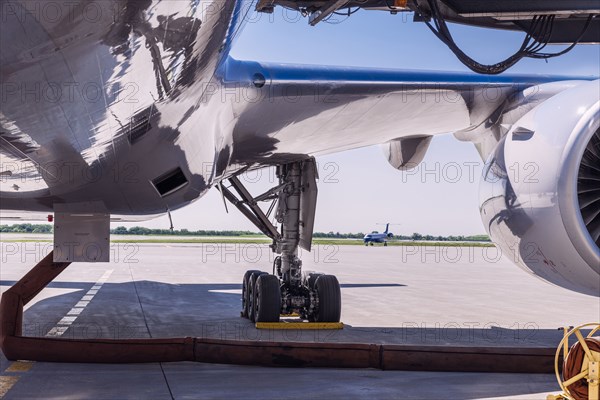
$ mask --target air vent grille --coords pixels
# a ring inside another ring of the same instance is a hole
[[[129,124],[123,129],[126,133],[129,141],[132,145],[135,144],[143,138],[152,128],[151,122],[154,118],[158,114],[155,108],[151,106],[133,115],[131,119]]]
[[[165,174],[153,180],[152,182],[156,189],[162,197],[164,197],[171,194],[187,185],[188,181],[186,177],[181,168],[176,168],[176,169]]]

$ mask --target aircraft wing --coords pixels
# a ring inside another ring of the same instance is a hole
[[[517,75],[485,76],[468,73],[393,70],[360,68],[295,65],[241,61],[230,58],[225,61],[221,74],[225,86],[223,100],[234,102],[234,115],[238,116],[233,133],[233,162],[257,162],[256,155],[274,157],[301,155],[316,155],[387,142],[399,138],[423,137],[472,129],[482,124],[511,97],[527,88],[544,83],[582,79],[562,76],[531,76]]]

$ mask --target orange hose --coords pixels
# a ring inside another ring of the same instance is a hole
[[[582,372],[583,363],[585,356],[585,352],[580,342],[576,342],[571,348],[563,365],[563,381],[567,381]],[[589,389],[587,380],[584,378],[572,384],[567,388],[574,400],[588,400]],[[591,352],[600,352],[600,338],[593,337],[591,338],[586,338],[585,341]]]

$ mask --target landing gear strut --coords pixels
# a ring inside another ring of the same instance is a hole
[[[224,197],[234,205],[265,234],[273,240],[271,248],[278,255],[274,261],[272,274],[254,270],[247,271],[243,279],[242,302],[242,316],[250,319],[255,322],[278,322],[281,314],[298,314],[304,319],[316,322],[339,322],[341,311],[341,298],[339,282],[335,276],[313,273],[302,273],[302,262],[298,256],[299,246],[309,252],[311,248],[317,193],[316,181],[317,173],[316,162],[312,158],[308,160],[277,166],[278,186],[255,198],[251,196],[236,176],[229,179],[230,186],[219,185],[219,188]],[[259,201],[272,201],[269,211],[265,214],[258,205]],[[279,230],[271,223],[269,217],[276,208],[275,219],[280,226]]]

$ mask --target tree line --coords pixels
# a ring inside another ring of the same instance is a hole
[[[482,241],[489,242],[491,241],[488,235],[479,235],[465,236],[461,235],[453,236],[455,235],[448,236],[434,235],[415,233],[411,235],[394,235],[393,238],[397,240],[435,241]],[[356,239],[362,239],[366,234],[361,232],[357,233],[349,233],[331,232],[325,233],[317,232],[312,235],[316,238],[333,238]]]
[[[182,229],[178,230],[162,229],[154,229],[142,227],[136,227],[128,228],[121,226],[110,230],[112,234],[116,235],[157,236],[167,235],[172,236],[206,236],[217,237],[264,236],[260,233],[249,231],[227,230],[194,230]],[[431,241],[473,241],[490,242],[489,236],[485,235],[464,236],[460,235],[455,236],[425,235],[418,233],[414,233],[411,235],[395,235],[393,239],[402,240]],[[13,225],[0,225],[0,233],[53,233],[53,226],[49,224],[15,224]],[[366,235],[362,232],[356,233],[343,233],[330,231],[326,233],[322,232],[315,232],[313,236],[317,238],[346,239],[361,239]]]

